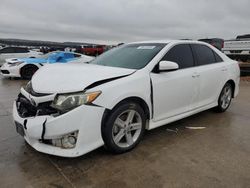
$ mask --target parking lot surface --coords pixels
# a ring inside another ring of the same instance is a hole
[[[103,148],[100,148],[88,154],[78,158],[73,159],[56,157],[40,153],[36,151],[23,141],[25,140],[16,133],[11,116],[13,102],[19,92],[20,87],[26,84],[27,81],[3,79],[0,75],[0,187],[25,187],[29,188],[46,187],[54,187],[58,188],[67,187],[99,187],[103,188],[108,187],[120,188],[127,187],[200,187],[250,187],[250,82],[246,81],[241,81],[240,93],[238,97],[234,100],[231,107],[226,113],[218,114],[210,110],[168,125],[156,129],[146,133],[142,142],[132,151],[128,153],[120,155],[112,155]],[[204,127],[204,129],[198,130],[191,130],[186,128],[187,126],[196,127]]]

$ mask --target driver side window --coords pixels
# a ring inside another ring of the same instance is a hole
[[[179,69],[189,68],[190,67],[194,67],[194,60],[191,48],[189,44],[180,44],[171,48],[166,54],[163,58],[162,61],[171,61],[177,63],[179,65]]]

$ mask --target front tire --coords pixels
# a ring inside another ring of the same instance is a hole
[[[131,102],[121,104],[113,109],[106,120],[102,129],[102,134],[105,145],[108,150],[112,152],[117,154],[126,152],[134,148],[139,143],[142,138],[145,131],[146,119],[145,113],[141,107],[138,104]]]
[[[27,80],[31,79],[33,75],[38,69],[38,67],[34,65],[27,65],[23,67],[22,66],[20,73],[22,79],[27,79]]]
[[[226,111],[229,107],[230,106],[233,95],[233,88],[231,84],[230,83],[226,83],[221,92],[218,100],[218,106],[214,109],[216,109],[216,111],[221,113]]]

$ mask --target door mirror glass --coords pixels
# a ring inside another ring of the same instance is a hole
[[[169,71],[174,71],[179,69],[179,65],[177,63],[169,61],[161,61],[159,64],[159,70],[160,72]]]

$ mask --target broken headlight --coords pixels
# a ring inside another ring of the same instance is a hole
[[[93,102],[101,93],[101,91],[96,91],[98,92],[83,93],[83,92],[67,94],[61,94],[57,95],[55,99],[52,104],[52,107],[57,109],[62,112],[66,112],[71,110],[75,108],[84,104],[89,104]]]

